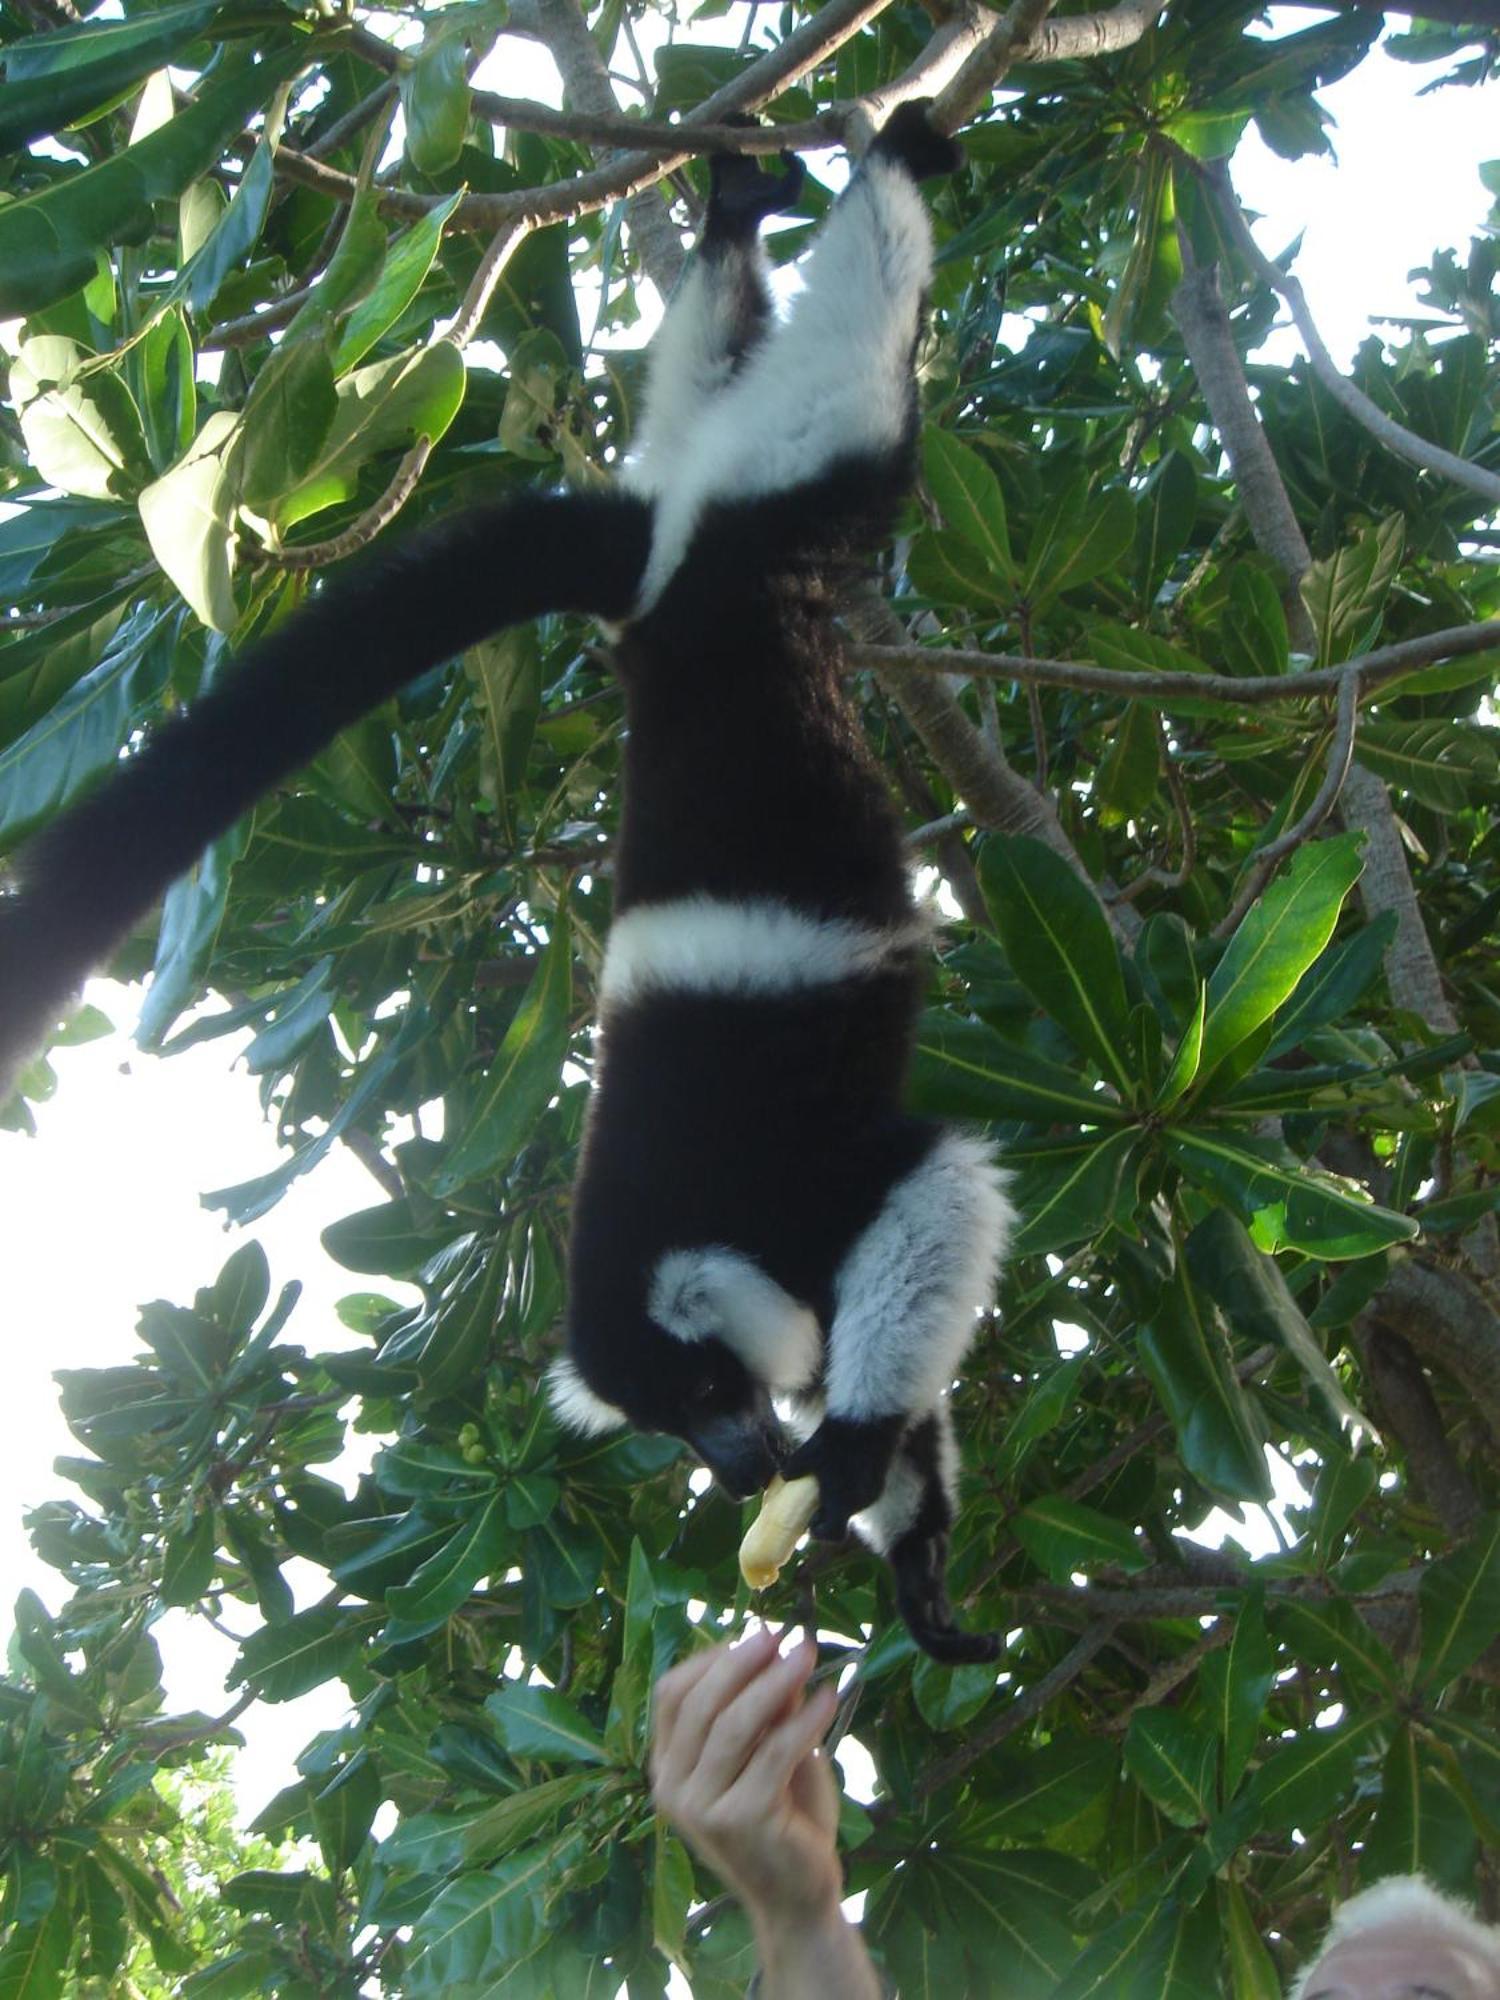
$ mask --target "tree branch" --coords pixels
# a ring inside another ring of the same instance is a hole
[[[1217,207],[1241,250],[1266,285],[1284,299],[1301,334],[1313,372],[1342,408],[1387,449],[1418,467],[1462,486],[1493,505],[1500,503],[1500,476],[1418,436],[1386,413],[1337,367],[1321,338],[1299,280],[1283,270],[1260,250],[1233,188],[1226,161],[1202,172]]]
[[[1368,696],[1387,683],[1427,665],[1500,648],[1500,619],[1447,629],[1379,648],[1334,667],[1278,676],[1236,676],[1186,672],[1136,673],[1078,662],[903,643],[852,642],[847,651],[852,666],[883,673],[891,669],[927,675],[955,675],[1058,686],[1127,699],[1168,700],[1177,697],[1222,699],[1246,706],[1271,705],[1283,699],[1336,696],[1346,675],[1356,674],[1361,695]]]

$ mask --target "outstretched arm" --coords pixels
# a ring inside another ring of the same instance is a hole
[[[78,986],[184,870],[272,786],[303,766],[339,732],[413,678],[491,632],[549,611],[574,610],[623,618],[638,588],[649,544],[651,508],[628,495],[526,495],[453,518],[340,578],[234,665],[211,694],[162,727],[86,799],[43,832],[19,857],[17,892],[0,898],[0,1100],[6,1095],[19,1065],[51,1032]]]

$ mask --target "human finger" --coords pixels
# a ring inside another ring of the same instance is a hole
[[[765,1627],[737,1645],[716,1647],[706,1656],[707,1664],[697,1674],[687,1675],[675,1687],[666,1685],[679,1670],[674,1668],[660,1686],[656,1733],[655,1774],[659,1783],[680,1783],[698,1764],[708,1732],[721,1709],[774,1658],[776,1639]]]
[[[754,1747],[739,1776],[724,1795],[722,1810],[725,1817],[754,1824],[764,1820],[783,1794],[799,1766],[817,1748],[836,1714],[838,1703],[836,1691],[827,1687],[817,1690],[796,1712],[765,1733]]]
[[[709,1798],[717,1797],[735,1782],[759,1742],[790,1715],[801,1711],[801,1691],[816,1662],[816,1646],[808,1640],[783,1658],[768,1660],[762,1673],[750,1681],[720,1710],[707,1734],[694,1771],[695,1786]]]

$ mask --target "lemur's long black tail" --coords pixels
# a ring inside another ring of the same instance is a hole
[[[105,783],[41,834],[19,857],[17,893],[0,899],[0,1100],[6,1095],[18,1064],[45,1039],[81,982],[201,852],[272,786],[302,767],[347,726],[413,678],[490,633],[549,611],[578,611],[618,620],[629,615],[650,550],[650,507],[637,498],[613,492],[577,495],[528,494],[456,516],[341,576],[235,665],[213,692],[155,733],[141,753],[118,766]]]

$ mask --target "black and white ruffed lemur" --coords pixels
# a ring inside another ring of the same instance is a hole
[[[548,1393],[563,1423],[591,1433],[626,1424],[683,1437],[733,1497],[760,1490],[775,1471],[819,1479],[816,1537],[857,1533],[891,1562],[901,1611],[918,1644],[945,1661],[994,1658],[995,1638],[956,1628],[945,1587],[958,1462],[945,1398],[991,1293],[1012,1216],[990,1148],[971,1135],[907,1114],[901,1101],[928,953],[928,928],[915,908],[898,818],[841,690],[840,585],[883,539],[912,477],[918,417],[913,362],[931,270],[931,234],[917,180],[956,166],[959,151],[910,103],[888,120],[821,229],[788,318],[774,319],[759,239],[759,223],[787,201],[791,183],[738,158],[718,158],[702,242],[655,340],[639,447],[612,491],[523,496],[461,514],[329,586],[20,856],[17,889],[0,902],[0,1086],[55,1024],[71,992],[211,840],[346,726],[409,680],[496,629],[554,610],[590,612],[614,627],[628,722],[611,928],[599,988],[600,1057],[573,1201],[565,1353],[548,1372]]]

